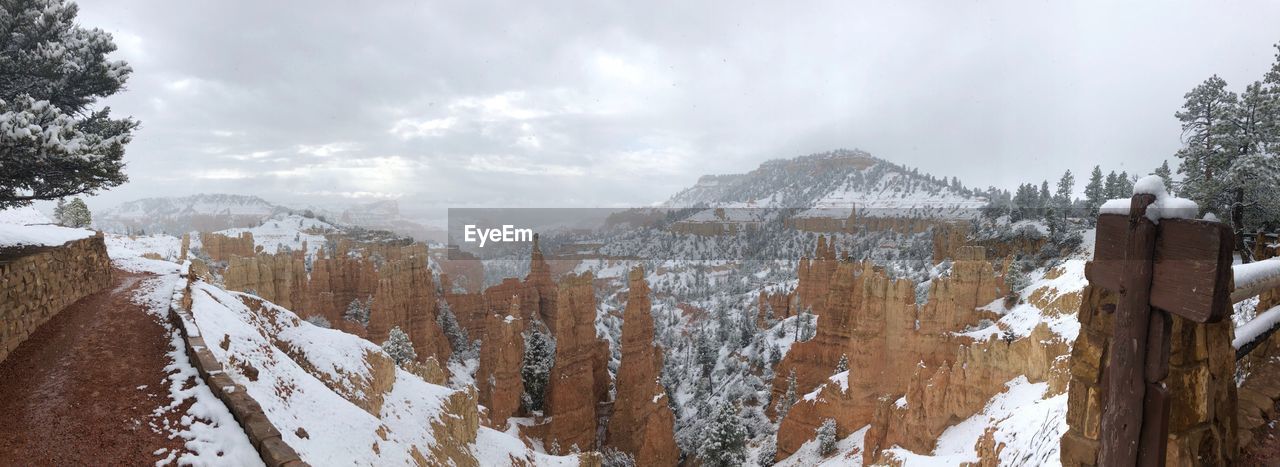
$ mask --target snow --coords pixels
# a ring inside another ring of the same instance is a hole
[[[1270,281],[1275,280],[1280,280],[1280,258],[1274,258],[1245,264],[1240,264],[1234,265],[1232,269],[1234,278],[1235,290],[1241,290],[1250,289],[1261,286]]]
[[[29,246],[58,246],[71,241],[87,238],[95,234],[93,230],[63,227],[54,225],[35,225],[39,224],[52,224],[51,220],[33,207],[27,207],[0,210],[0,247]]]
[[[1021,293],[1021,301],[1011,309],[1004,308],[1004,297],[997,298],[982,308],[1001,314],[1000,319],[993,325],[959,334],[979,340],[985,340],[993,336],[997,336],[1006,329],[1019,338],[1029,335],[1035,327],[1043,323],[1055,334],[1068,342],[1073,342],[1080,332],[1080,324],[1075,313],[1050,313],[1037,307],[1030,298],[1034,295],[1038,295],[1038,299],[1050,303],[1064,296],[1079,293],[1089,284],[1084,274],[1086,260],[1073,258],[1063,261],[1057,268],[1059,273],[1057,277],[1052,279],[1046,279],[1046,270],[1038,269],[1029,274],[1030,284]]]
[[[167,316],[173,292],[182,282],[176,272],[147,279],[139,287],[133,298],[134,302],[144,307],[166,331],[169,337],[169,348],[165,354],[170,363],[165,368],[166,375],[160,387],[168,393],[169,403],[154,410],[148,424],[152,430],[170,437],[184,438],[184,452],[172,451],[155,465],[179,464],[184,465],[262,465],[260,458],[250,441],[225,405],[213,394],[189,361],[181,335],[171,324]],[[191,404],[180,418],[179,426],[170,426],[164,415],[179,409],[187,404]],[[153,453],[158,456],[166,452],[162,449]],[[148,386],[142,385],[137,390],[143,390]],[[166,425],[160,426],[157,421],[163,421]]]
[[[1156,196],[1156,201],[1147,208],[1146,215],[1152,222],[1158,223],[1160,219],[1176,218],[1185,219],[1195,219],[1199,211],[1199,207],[1194,201],[1169,195],[1165,190],[1163,181],[1159,176],[1151,175],[1137,181],[1134,186],[1133,194],[1151,194]],[[1100,207],[1100,213],[1119,214],[1128,215],[1132,200],[1127,199],[1113,199],[1106,202]]]
[[[849,379],[850,373],[848,369],[830,376],[828,380],[831,382],[839,385],[842,393],[848,392]]]
[[[106,234],[104,239],[108,254],[114,267],[131,272],[141,272],[161,275],[178,273],[179,266],[176,262],[180,254],[180,239],[171,236],[163,235],[132,237],[113,234]],[[145,253],[155,253],[166,260],[158,260],[141,257]]]
[[[946,466],[979,461],[975,445],[988,427],[995,427],[993,438],[996,444],[1005,443],[1005,448],[999,452],[999,465],[1060,465],[1058,453],[1060,439],[1066,428],[1065,415],[1067,398],[1066,393],[1044,398],[1049,383],[1030,383],[1025,376],[1019,376],[1006,383],[1007,389],[991,399],[982,411],[948,428],[939,436],[934,453],[918,454],[896,446],[885,451],[901,460],[905,466]]]
[[[1273,328],[1280,325],[1280,305],[1269,309],[1259,314],[1251,320],[1236,328],[1235,333],[1235,337],[1232,343],[1234,349],[1238,349],[1255,340],[1263,334]]]
[[[806,442],[793,454],[774,465],[782,467],[798,467],[802,466],[827,467],[855,467],[862,466],[862,452],[864,448],[865,435],[871,426],[867,425],[853,432],[848,436],[838,441],[835,451],[832,455],[825,457],[818,454],[817,441],[812,439]]]
[[[298,319],[291,311],[248,295],[227,291],[199,281],[192,286],[192,314],[196,325],[217,360],[222,361],[230,376],[261,405],[270,422],[279,429],[285,442],[295,449],[304,460],[314,465],[353,464],[370,465],[413,464],[412,452],[430,453],[436,442],[431,425],[445,416],[441,406],[456,390],[426,382],[405,370],[397,368],[389,391],[383,393],[380,413],[371,414],[352,402],[368,396],[363,392],[372,377],[365,355],[383,352],[377,345],[341,331],[317,327]],[[470,451],[478,457],[481,465],[506,465],[514,459],[536,465],[571,465],[577,462],[575,457],[555,457],[534,453],[510,435],[482,427]],[[250,379],[239,369],[247,364],[258,370],[256,379]],[[309,435],[304,439],[297,434],[300,427]]]
[[[231,237],[238,237],[244,232],[251,232],[254,239],[255,246],[262,246],[264,252],[273,253],[286,249],[293,251],[301,250],[304,241],[307,245],[307,256],[314,256],[326,243],[326,238],[322,235],[307,232],[318,232],[334,230],[334,226],[319,220],[298,215],[278,215],[270,219],[264,220],[259,226],[248,228],[234,228],[222,230],[217,233]]]

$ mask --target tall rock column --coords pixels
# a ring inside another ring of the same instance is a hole
[[[551,372],[546,404],[551,419],[545,439],[546,444],[558,444],[563,451],[575,445],[584,451],[596,449],[598,386],[607,387],[608,381],[598,381],[597,354],[600,341],[595,332],[595,304],[592,274],[586,273],[580,276],[567,275],[559,285],[555,300],[557,306],[551,326],[556,340],[556,352],[555,365]]]
[[[679,452],[674,439],[674,417],[668,405],[666,393],[659,380],[662,363],[661,351],[653,345],[654,329],[648,288],[642,268],[635,268],[629,274],[630,289],[624,315],[621,346],[622,355],[616,383],[617,395],[607,434],[608,444],[633,455],[637,465],[675,466],[679,459]]]
[[[480,354],[480,360],[477,376],[477,382],[481,404],[488,408],[489,425],[500,430],[504,430],[510,417],[520,409],[520,399],[523,388],[521,371],[524,349],[522,331],[525,325],[521,317],[520,301],[513,295],[507,313],[489,313],[486,318],[486,330]]]

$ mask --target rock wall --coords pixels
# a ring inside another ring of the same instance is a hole
[[[439,309],[435,283],[427,263],[428,251],[426,245],[414,244],[406,246],[369,244],[361,246],[361,253],[352,255],[350,242],[343,240],[328,254],[323,250],[312,258],[310,274],[306,267],[305,248],[295,252],[228,257],[222,281],[228,290],[246,291],[291,310],[303,317],[318,315],[329,321],[332,327],[381,343],[386,340],[390,329],[398,326],[409,335],[421,363],[432,357],[438,362],[446,362],[453,352],[437,320]],[[345,319],[344,315],[349,305],[356,300],[371,305],[369,323],[365,326]],[[253,239],[248,233],[240,238]]]
[[[232,256],[250,257],[259,252],[261,248],[255,248],[252,232],[242,232],[237,238],[221,234],[209,232],[200,232],[201,245],[200,249],[203,255],[213,261],[228,261]]]
[[[576,446],[584,451],[597,449],[597,404],[607,401],[610,381],[607,366],[609,351],[607,342],[597,336],[595,326],[596,307],[592,274],[588,272],[581,275],[567,275],[559,282],[554,301],[555,313],[548,322],[556,339],[555,364],[551,371],[545,410],[550,419],[546,434],[546,444],[557,444],[566,449]]]
[[[637,465],[654,466],[675,466],[679,460],[679,452],[674,437],[674,416],[669,407],[666,392],[659,382],[663,360],[661,350],[654,345],[654,325],[648,288],[642,268],[635,268],[629,274],[630,288],[623,318],[623,326],[620,346],[622,355],[616,383],[617,395],[608,425],[607,438],[608,444],[634,456]]]
[[[40,326],[67,306],[86,296],[101,290],[111,284],[112,272],[103,237],[100,232],[93,237],[72,241],[57,247],[31,248],[0,254],[0,362],[6,358]]]
[[[1234,328],[1231,319],[1215,324],[1199,324],[1174,316],[1169,374],[1164,381],[1172,398],[1167,457],[1167,465],[1229,465],[1235,462],[1237,441],[1236,422],[1237,393],[1234,381],[1235,363],[1232,341]],[[1111,312],[1116,302],[1116,295],[1104,289],[1088,286],[1078,314],[1082,328],[1071,352],[1067,419],[1068,431],[1061,440],[1061,459],[1064,466],[1097,466],[1101,410],[1103,405],[1104,371],[1114,320]]]
[[[520,410],[520,399],[523,392],[522,369],[524,347],[523,334],[526,325],[521,317],[520,303],[517,297],[512,297],[508,311],[504,313],[492,313],[487,315],[485,333],[482,337],[479,367],[477,371],[476,385],[479,389],[479,399],[481,404],[488,408],[488,425],[501,430],[506,428],[507,420]]]
[[[585,451],[597,448],[598,418],[597,404],[608,401],[610,378],[608,370],[609,343],[597,336],[595,329],[596,306],[593,276],[568,274],[557,282],[553,277],[552,266],[545,260],[535,234],[531,253],[530,272],[523,281],[512,278],[478,293],[446,293],[444,297],[457,318],[473,337],[481,340],[481,366],[475,376],[481,387],[481,398],[492,404],[489,423],[498,428],[512,415],[520,414],[518,398],[523,389],[518,369],[523,357],[523,342],[507,342],[504,336],[518,336],[536,321],[544,323],[556,339],[556,358],[550,377],[543,416],[524,431],[526,435],[542,438],[546,446],[557,444],[566,452],[574,445]],[[493,322],[500,317],[502,324]]]
[[[916,306],[913,282],[888,278],[881,269],[869,263],[837,260],[839,253],[821,237],[813,258],[800,261],[795,305],[819,315],[817,333],[813,339],[795,344],[775,369],[775,374],[788,375],[795,371],[798,395],[807,395],[790,409],[781,422],[777,438],[779,459],[791,454],[810,438],[825,418],[835,418],[839,437],[876,420],[882,397],[894,399],[907,392],[913,382],[973,357],[959,349],[969,339],[954,337],[954,333],[976,323],[983,316],[973,309],[998,297],[1004,282],[980,248],[961,249],[950,276],[936,279],[932,285],[929,302],[920,307]],[[772,400],[781,400],[787,388],[788,377],[775,378]],[[834,371],[841,357],[848,358],[849,373],[838,376]],[[984,396],[984,402],[997,390]]]

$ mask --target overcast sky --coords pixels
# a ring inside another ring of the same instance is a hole
[[[122,57],[135,69],[127,91],[107,101],[117,111],[143,121],[126,157],[131,182],[90,202],[99,208],[142,197],[217,192],[253,194],[295,206],[398,198],[405,209],[458,206],[635,206],[662,201],[703,174],[745,172],[768,160],[843,148],[862,148],[873,155],[942,176],[959,176],[967,185],[1012,187],[1024,180],[1056,179],[1067,168],[1079,174],[1094,166],[1146,173],[1180,146],[1175,112],[1187,90],[1216,72],[1238,91],[1270,68],[1280,36],[1280,2],[833,2],[476,2],[346,2],[96,0],[81,2],[80,23],[113,32]]]

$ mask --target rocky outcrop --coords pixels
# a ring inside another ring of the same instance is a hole
[[[607,367],[608,343],[597,336],[594,323],[596,306],[594,297],[593,276],[590,272],[579,275],[568,275],[560,281],[554,300],[555,312],[548,323],[556,339],[555,364],[551,372],[546,402],[547,414],[550,418],[545,441],[570,449],[575,446],[583,450],[596,450],[597,414],[597,403],[607,400],[609,380]]]
[[[608,342],[598,337],[595,330],[596,307],[593,276],[568,274],[556,282],[552,266],[545,259],[535,234],[531,255],[530,271],[523,281],[510,278],[479,293],[445,293],[445,299],[460,323],[473,337],[481,340],[481,367],[477,373],[482,399],[490,403],[490,423],[497,428],[509,417],[519,412],[517,401],[523,388],[518,369],[523,355],[523,345],[508,345],[503,336],[516,336],[537,321],[546,325],[556,339],[556,355],[548,386],[543,417],[525,431],[528,435],[542,438],[546,446],[559,445],[567,452],[574,444],[584,451],[595,449],[597,444],[597,405],[608,400],[610,379],[608,368],[609,349]]]
[[[521,370],[524,350],[523,333],[525,325],[521,317],[520,302],[516,297],[512,297],[508,311],[504,313],[490,313],[486,321],[486,331],[482,339],[479,367],[476,376],[476,384],[479,389],[480,403],[488,408],[488,425],[501,430],[505,429],[509,418],[517,414],[520,408],[520,399],[523,389]]]
[[[837,421],[837,434],[842,437],[876,419],[881,397],[895,400],[906,391],[922,369],[952,368],[974,357],[959,348],[967,339],[955,337],[955,333],[977,323],[982,315],[973,308],[984,305],[1000,295],[1003,282],[981,248],[960,249],[950,275],[933,280],[929,301],[919,308],[915,302],[915,285],[908,280],[888,278],[881,269],[869,263],[840,260],[836,249],[820,237],[813,259],[801,260],[794,305],[819,315],[815,338],[795,344],[774,371],[781,376],[795,372],[798,394],[806,395],[782,418],[777,436],[778,458],[787,457],[808,440],[826,417]],[[787,388],[788,378],[775,378],[772,400],[781,400]],[[849,371],[837,376],[834,370],[842,357],[847,358]],[[992,390],[981,399],[986,400],[998,390]],[[968,404],[952,412],[966,412]],[[971,392],[984,393],[985,386]],[[1001,386],[1008,378],[995,382]],[[949,424],[953,418],[943,418]]]
[[[217,233],[203,232],[199,235],[202,243],[200,248],[203,255],[213,261],[228,261],[232,256],[250,257],[259,252],[261,248],[255,248],[252,232],[242,232],[237,238]]]
[[[111,283],[112,272],[103,237],[101,232],[93,237],[72,241],[60,246],[23,249],[0,253],[0,361],[2,361],[44,323],[67,306],[88,295],[100,291]]]
[[[437,320],[439,311],[435,283],[427,263],[428,251],[426,245],[414,244],[406,246],[368,244],[362,246],[359,254],[351,254],[351,242],[341,240],[330,254],[322,250],[311,259],[311,270],[308,275],[305,248],[300,251],[270,254],[264,253],[248,256],[230,255],[227,260],[222,282],[227,289],[248,292],[296,312],[301,316],[322,315],[333,327],[380,343],[386,340],[390,329],[398,327],[409,334],[421,363],[432,357],[437,362],[447,361],[452,351]],[[345,319],[344,314],[354,300],[370,308],[368,326]],[[242,238],[251,240],[252,236],[247,233]]]
[[[1009,342],[993,335],[985,341],[970,342],[960,346],[953,357],[946,360],[938,367],[917,367],[900,402],[878,408],[868,433],[868,440],[875,440],[864,445],[864,463],[869,464],[881,461],[880,450],[895,445],[920,453],[932,453],[939,435],[957,421],[963,420],[982,410],[992,396],[1005,390],[1007,382],[1022,375],[1032,382],[1050,381],[1047,397],[1065,391],[1067,376],[1065,360],[1059,358],[1068,352],[1068,344],[1042,324],[1027,337]]]
[[[642,268],[635,268],[629,274],[630,289],[624,312],[621,347],[622,356],[616,383],[617,394],[607,432],[608,444],[634,456],[637,465],[675,466],[679,459],[679,452],[674,439],[674,416],[669,407],[666,393],[659,380],[663,362],[661,352],[654,344],[654,325],[648,288]]]

